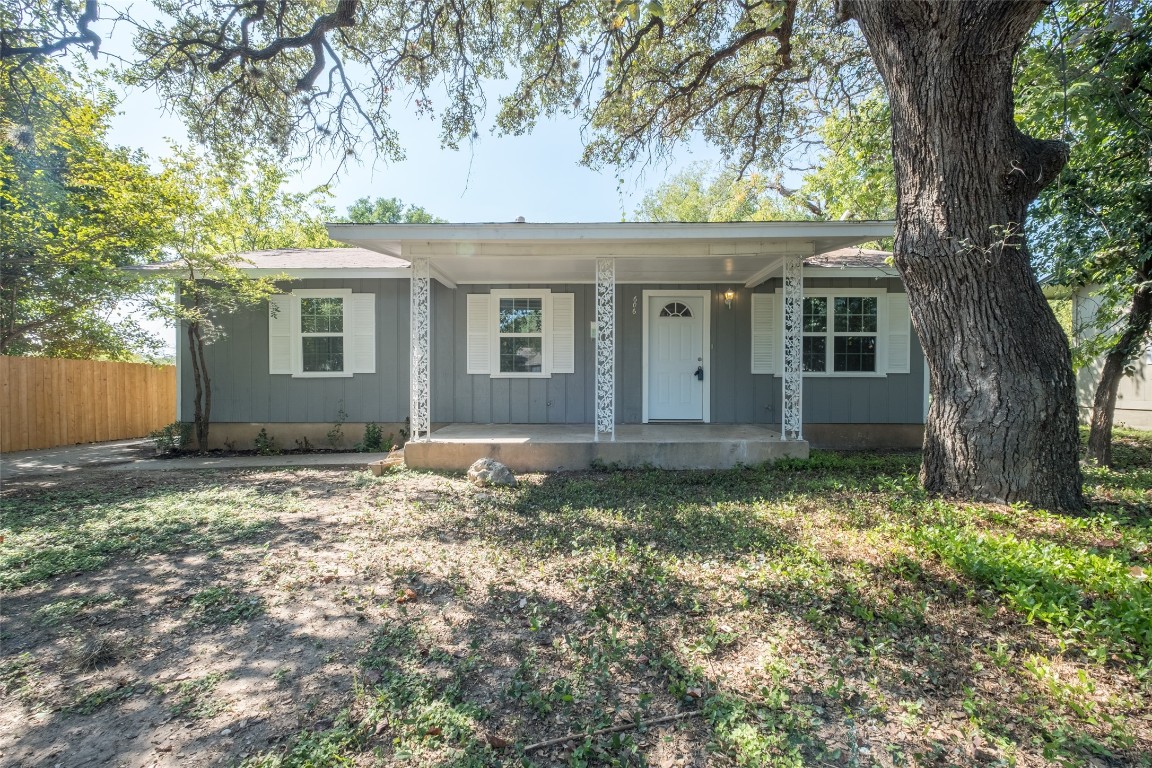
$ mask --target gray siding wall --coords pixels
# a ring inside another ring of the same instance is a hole
[[[594,342],[590,336],[590,322],[595,318],[594,287],[589,285],[462,285],[456,291],[442,290],[433,296],[435,317],[432,418],[434,422],[499,423],[591,423],[593,419]],[[575,301],[575,374],[554,374],[548,379],[507,379],[466,373],[466,306],[468,293],[489,293],[492,289],[513,288],[548,288],[554,293],[573,293]]]
[[[833,423],[922,424],[924,420],[924,357],[915,333],[913,333],[910,355],[910,374],[890,374],[884,377],[805,377],[803,393],[803,422],[808,423]],[[758,375],[749,377],[754,380],[753,412],[748,419],[757,423],[779,424],[781,419],[782,391],[781,379],[777,376]],[[809,289],[858,288],[884,288],[891,293],[904,293],[903,283],[898,279],[851,278],[847,279],[807,278],[804,286]],[[756,292],[771,292],[781,287],[781,280],[772,280],[756,288]],[[750,315],[741,322],[750,327]],[[750,366],[745,358],[742,370],[748,370]]]
[[[434,297],[437,322],[434,344],[454,347],[452,358],[434,348],[434,367],[433,420],[478,423],[592,423],[594,413],[594,343],[590,337],[589,324],[595,317],[593,285],[513,286],[459,286],[450,311],[438,292]],[[780,423],[781,379],[776,376],[751,374],[751,309],[748,289],[739,289],[731,310],[723,302],[724,285],[651,284],[618,286],[616,322],[617,354],[616,366],[617,422],[638,424],[642,419],[643,290],[710,290],[712,295],[711,320],[711,421],[715,423]],[[548,287],[554,292],[572,292],[576,298],[576,374],[555,375],[549,379],[497,379],[465,373],[466,295],[506,287]],[[910,374],[853,378],[805,378],[804,421],[811,423],[923,423],[923,357],[917,342],[912,345]],[[805,281],[808,288],[885,288],[891,292],[904,292],[899,279],[852,278],[848,279],[814,278]],[[780,287],[779,279],[757,286],[756,292],[771,292]]]
[[[300,378],[268,372],[268,312],[266,303],[223,320],[221,324],[227,336],[206,348],[207,364],[212,383],[212,422],[334,422],[342,405],[349,422],[399,422],[408,417],[409,361],[409,281],[396,279],[354,279],[350,280],[297,280],[284,287],[285,292],[296,288],[350,289],[355,293],[376,294],[376,374],[358,374],[347,378]],[[181,381],[181,418],[192,419],[193,382],[185,335],[181,333],[179,346]]]
[[[588,330],[595,317],[594,290],[592,285],[461,285],[455,291],[433,282],[432,415],[433,423],[592,423],[594,412],[594,343]],[[291,288],[344,288],[377,294],[377,373],[336,379],[310,379],[268,374],[267,309],[262,307],[237,315],[225,323],[228,337],[207,348],[214,389],[213,420],[219,422],[332,422],[342,402],[348,421],[398,422],[408,417],[409,291],[407,280],[295,281]],[[617,422],[638,424],[642,418],[643,290],[711,290],[711,422],[779,424],[782,380],[776,376],[750,373],[751,315],[749,291],[739,287],[731,310],[726,307],[723,296],[726,285],[620,285],[617,290]],[[575,295],[575,374],[557,374],[547,379],[498,379],[466,373],[466,296],[505,287],[540,287]],[[923,355],[913,334],[910,374],[881,377],[839,378],[806,377],[804,387],[804,420],[808,423],[872,423],[915,424],[923,422]],[[904,290],[899,280],[863,278],[806,280],[807,288],[885,288],[892,293]],[[184,418],[191,417],[191,373],[186,350],[180,346]],[[780,286],[779,279],[757,286],[755,292],[772,292]]]

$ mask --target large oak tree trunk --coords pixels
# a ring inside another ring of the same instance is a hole
[[[1082,507],[1074,378],[1067,342],[1033,275],[1023,234],[1026,207],[1067,161],[1064,144],[1022,135],[1013,121],[1012,61],[1044,3],[967,0],[963,2],[915,2],[843,0],[841,13],[858,21],[886,86],[892,110],[894,159],[898,194],[895,261],[907,288],[914,324],[929,364],[931,404],[926,425],[921,480],[928,491],[954,497],[1001,502],[1026,501],[1049,510],[1077,511]]]
[[[1094,396],[1086,458],[1105,466],[1112,466],[1112,433],[1118,388],[1126,366],[1140,350],[1140,346],[1152,322],[1152,288],[1147,281],[1147,273],[1141,273],[1142,284],[1135,292],[1124,330],[1116,344],[1108,352]]]

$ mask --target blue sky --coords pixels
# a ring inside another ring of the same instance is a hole
[[[680,147],[671,160],[653,163],[644,169],[594,171],[581,165],[580,123],[575,120],[542,121],[531,135],[500,137],[484,132],[474,144],[459,151],[441,149],[437,137],[440,128],[435,122],[397,113],[396,127],[407,156],[403,162],[390,164],[380,160],[348,165],[332,185],[333,203],[340,212],[359,197],[398,197],[453,222],[511,221],[520,215],[533,222],[619,221],[623,215],[631,217],[644,192],[659,185],[667,176],[696,162],[717,162],[720,155],[701,141]],[[163,113],[155,93],[135,91],[126,94],[110,136],[113,143],[144,149],[153,159],[165,155],[169,138],[186,143],[184,129],[178,117]],[[302,189],[318,186],[332,178],[335,163],[319,159],[302,171],[295,185]]]

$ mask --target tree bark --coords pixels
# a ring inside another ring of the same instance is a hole
[[[211,386],[207,371],[203,340],[198,323],[190,322],[187,329],[189,349],[192,366],[194,388],[193,419],[198,451],[202,453],[207,452],[210,421],[211,397]]]
[[[1143,280],[1134,293],[1124,332],[1114,346],[1108,352],[1094,396],[1086,456],[1088,460],[1106,466],[1112,466],[1112,433],[1118,388],[1127,364],[1140,350],[1140,343],[1145,337],[1152,322],[1152,288],[1145,274]]]
[[[200,417],[196,425],[198,447],[201,452],[206,452],[208,448],[208,440],[211,420],[212,394],[211,382],[205,354],[205,346],[200,325],[197,323],[196,330],[197,354],[199,358],[197,369],[198,375],[200,380],[197,385],[197,391],[202,393],[202,404],[198,406]]]
[[[1013,120],[1012,58],[1046,4],[997,0],[954,2],[843,0],[840,14],[857,20],[886,85],[892,112],[894,159],[898,197],[894,260],[906,285],[914,324],[929,367],[931,403],[926,426],[921,479],[926,490],[951,497],[1006,503],[1021,501],[1052,510],[1077,511],[1083,508],[1074,379],[1067,342],[1033,275],[1023,232],[1027,204],[1054,178],[1068,158],[1062,142],[1036,140],[1019,132]]]

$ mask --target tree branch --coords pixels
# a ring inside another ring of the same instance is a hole
[[[338,0],[335,12],[321,16],[315,21],[309,31],[302,35],[277,38],[263,48],[252,48],[249,44],[249,31],[251,26],[264,18],[266,7],[266,0],[254,2],[255,12],[245,17],[241,23],[241,41],[239,45],[224,48],[216,59],[207,64],[207,71],[216,74],[238,58],[242,63],[269,60],[289,49],[311,48],[314,61],[310,69],[296,81],[296,91],[302,92],[310,89],[325,68],[324,45],[327,33],[337,29],[354,26],[358,0]],[[222,44],[218,42],[213,47],[219,49]],[[221,27],[221,37],[227,25]]]
[[[600,729],[589,733],[571,733],[567,735],[535,743],[525,746],[523,750],[525,754],[549,747],[563,744],[590,737],[612,733],[617,733],[644,727],[665,724],[701,715],[700,710],[685,712],[644,721],[642,720]]]
[[[0,60],[20,58],[27,59],[47,57],[60,52],[73,45],[83,45],[95,59],[98,54],[102,39],[89,26],[99,19],[99,4],[97,0],[85,0],[84,12],[76,19],[77,32],[33,45],[9,45],[8,38],[30,37],[34,34],[33,30],[16,27],[12,29],[0,29]]]

